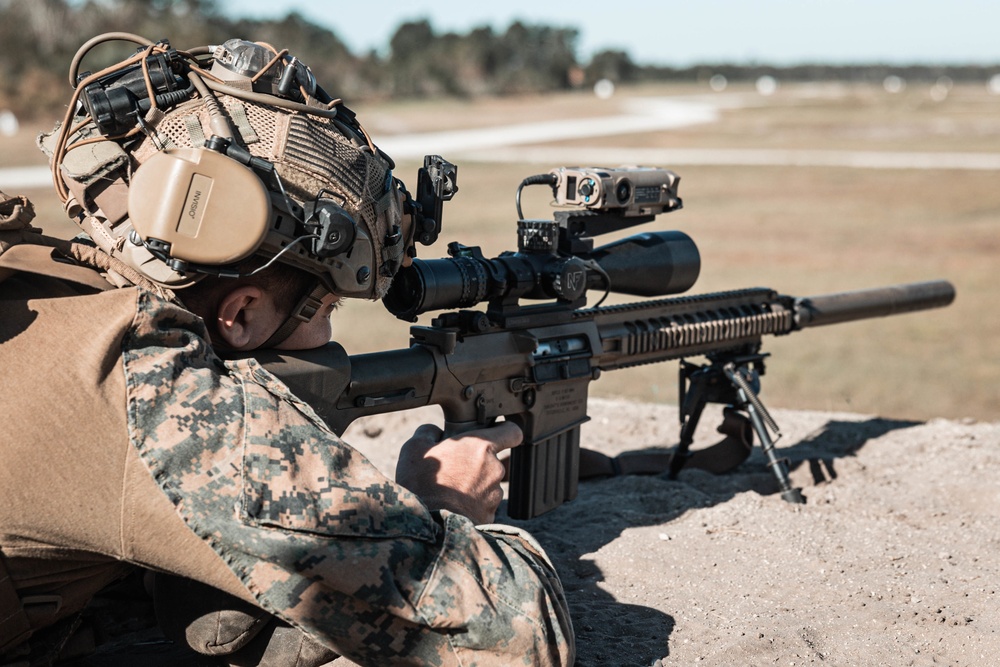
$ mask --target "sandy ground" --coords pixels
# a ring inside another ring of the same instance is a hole
[[[759,448],[734,472],[717,476],[691,469],[673,481],[656,476],[620,477],[582,482],[577,499],[526,523],[556,562],[568,594],[577,634],[580,665],[806,665],[988,665],[1000,660],[1000,548],[1000,490],[995,479],[1000,468],[1000,423],[904,422],[853,414],[773,411],[783,435],[777,446],[790,463],[793,481],[808,498],[804,506],[781,501]],[[590,422],[584,426],[583,446],[609,454],[675,443],[678,429],[676,407],[592,399]],[[437,420],[434,411],[416,411],[354,423],[346,437],[386,472],[394,470],[395,448],[418,423]],[[716,415],[705,412],[695,448],[715,442]]]

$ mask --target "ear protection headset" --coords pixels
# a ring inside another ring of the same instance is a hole
[[[217,137],[208,142],[208,148],[170,149],[156,153],[135,171],[129,188],[128,213],[136,238],[132,242],[139,243],[175,270],[218,274],[221,266],[233,264],[254,254],[273,230],[299,235],[277,252],[289,252],[295,244],[308,242],[305,250],[317,258],[328,259],[352,249],[360,234],[354,218],[325,191],[303,208],[285,194],[277,195],[266,188],[260,177],[268,175],[281,185],[272,165],[259,157],[249,161],[266,174],[260,174],[214,148],[230,149],[242,157],[245,151]],[[359,247],[358,252],[370,263],[371,256]],[[287,225],[288,220],[305,224]]]
[[[258,249],[266,236],[271,218],[271,205],[267,190],[253,171],[223,154],[203,148],[165,150],[157,153],[135,171],[130,184],[128,198],[128,214],[135,232],[149,250],[176,269],[190,267],[228,265],[249,257]]]

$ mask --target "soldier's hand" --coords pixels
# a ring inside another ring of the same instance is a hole
[[[504,494],[500,484],[504,477],[505,467],[497,457],[501,451],[515,447],[522,442],[522,431],[512,422],[503,422],[491,427],[467,432],[452,438],[442,440],[442,430],[432,425],[422,425],[402,447],[396,469],[396,481],[417,495],[431,509],[444,509],[465,515],[477,524],[492,523]]]

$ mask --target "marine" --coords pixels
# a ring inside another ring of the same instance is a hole
[[[164,631],[191,648],[231,663],[274,664],[319,665],[341,654],[362,665],[566,665],[574,663],[574,635],[559,578],[541,546],[524,530],[492,523],[502,497],[500,452],[520,444],[520,430],[508,423],[449,439],[428,425],[403,444],[394,480],[329,430],[313,409],[253,359],[254,350],[315,348],[330,340],[330,318],[341,298],[379,298],[413,253],[412,206],[392,164],[345,105],[325,92],[307,67],[284,50],[240,39],[182,51],[126,32],[89,39],[70,65],[74,91],[64,120],[39,142],[51,160],[56,191],[82,235],[71,241],[55,239],[35,227],[30,203],[19,197],[0,196],[0,362],[4,379],[0,409],[6,420],[0,459],[0,662],[59,660],[37,652],[46,629],[69,627],[97,592],[139,567],[149,571]],[[77,71],[90,49],[111,39],[134,42],[136,54],[95,74]],[[206,628],[204,608],[225,621]],[[232,641],[207,637],[225,625]]]

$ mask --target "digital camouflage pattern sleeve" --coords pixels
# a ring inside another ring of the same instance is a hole
[[[203,323],[196,316],[148,292],[140,293],[135,321],[123,344],[130,440],[189,528],[210,544],[265,609],[309,633],[338,652],[361,664],[396,665],[562,665],[574,662],[573,635],[562,587],[547,557],[527,534],[509,527],[476,529],[467,518],[452,513],[427,511],[418,498],[382,475],[359,453],[335,437],[312,410],[253,360],[222,362],[207,344]]]

